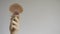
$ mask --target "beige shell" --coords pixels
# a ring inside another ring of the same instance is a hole
[[[19,13],[22,13],[23,12],[23,8],[21,7],[22,6],[16,3],[15,3],[11,5],[9,10],[13,13],[14,13],[16,9],[17,9]]]

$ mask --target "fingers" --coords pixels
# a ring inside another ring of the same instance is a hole
[[[18,30],[19,30],[19,21],[18,16],[15,16],[15,17],[11,19],[10,29],[11,31]]]

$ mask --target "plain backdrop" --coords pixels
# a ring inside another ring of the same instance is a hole
[[[24,10],[22,14],[20,14],[20,29],[19,34],[60,34],[60,0],[0,0],[0,34],[10,34],[9,27],[11,14],[9,10],[9,6],[14,3],[18,3],[22,6]]]

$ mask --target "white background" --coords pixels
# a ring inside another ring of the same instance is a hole
[[[19,3],[21,6],[22,4],[22,6],[24,10],[24,11],[20,16],[21,20],[20,18],[21,22],[20,20],[20,29],[19,34],[60,34],[60,0],[0,0],[0,34],[10,34],[9,31],[9,27],[11,14],[9,11],[9,6],[14,3]]]

